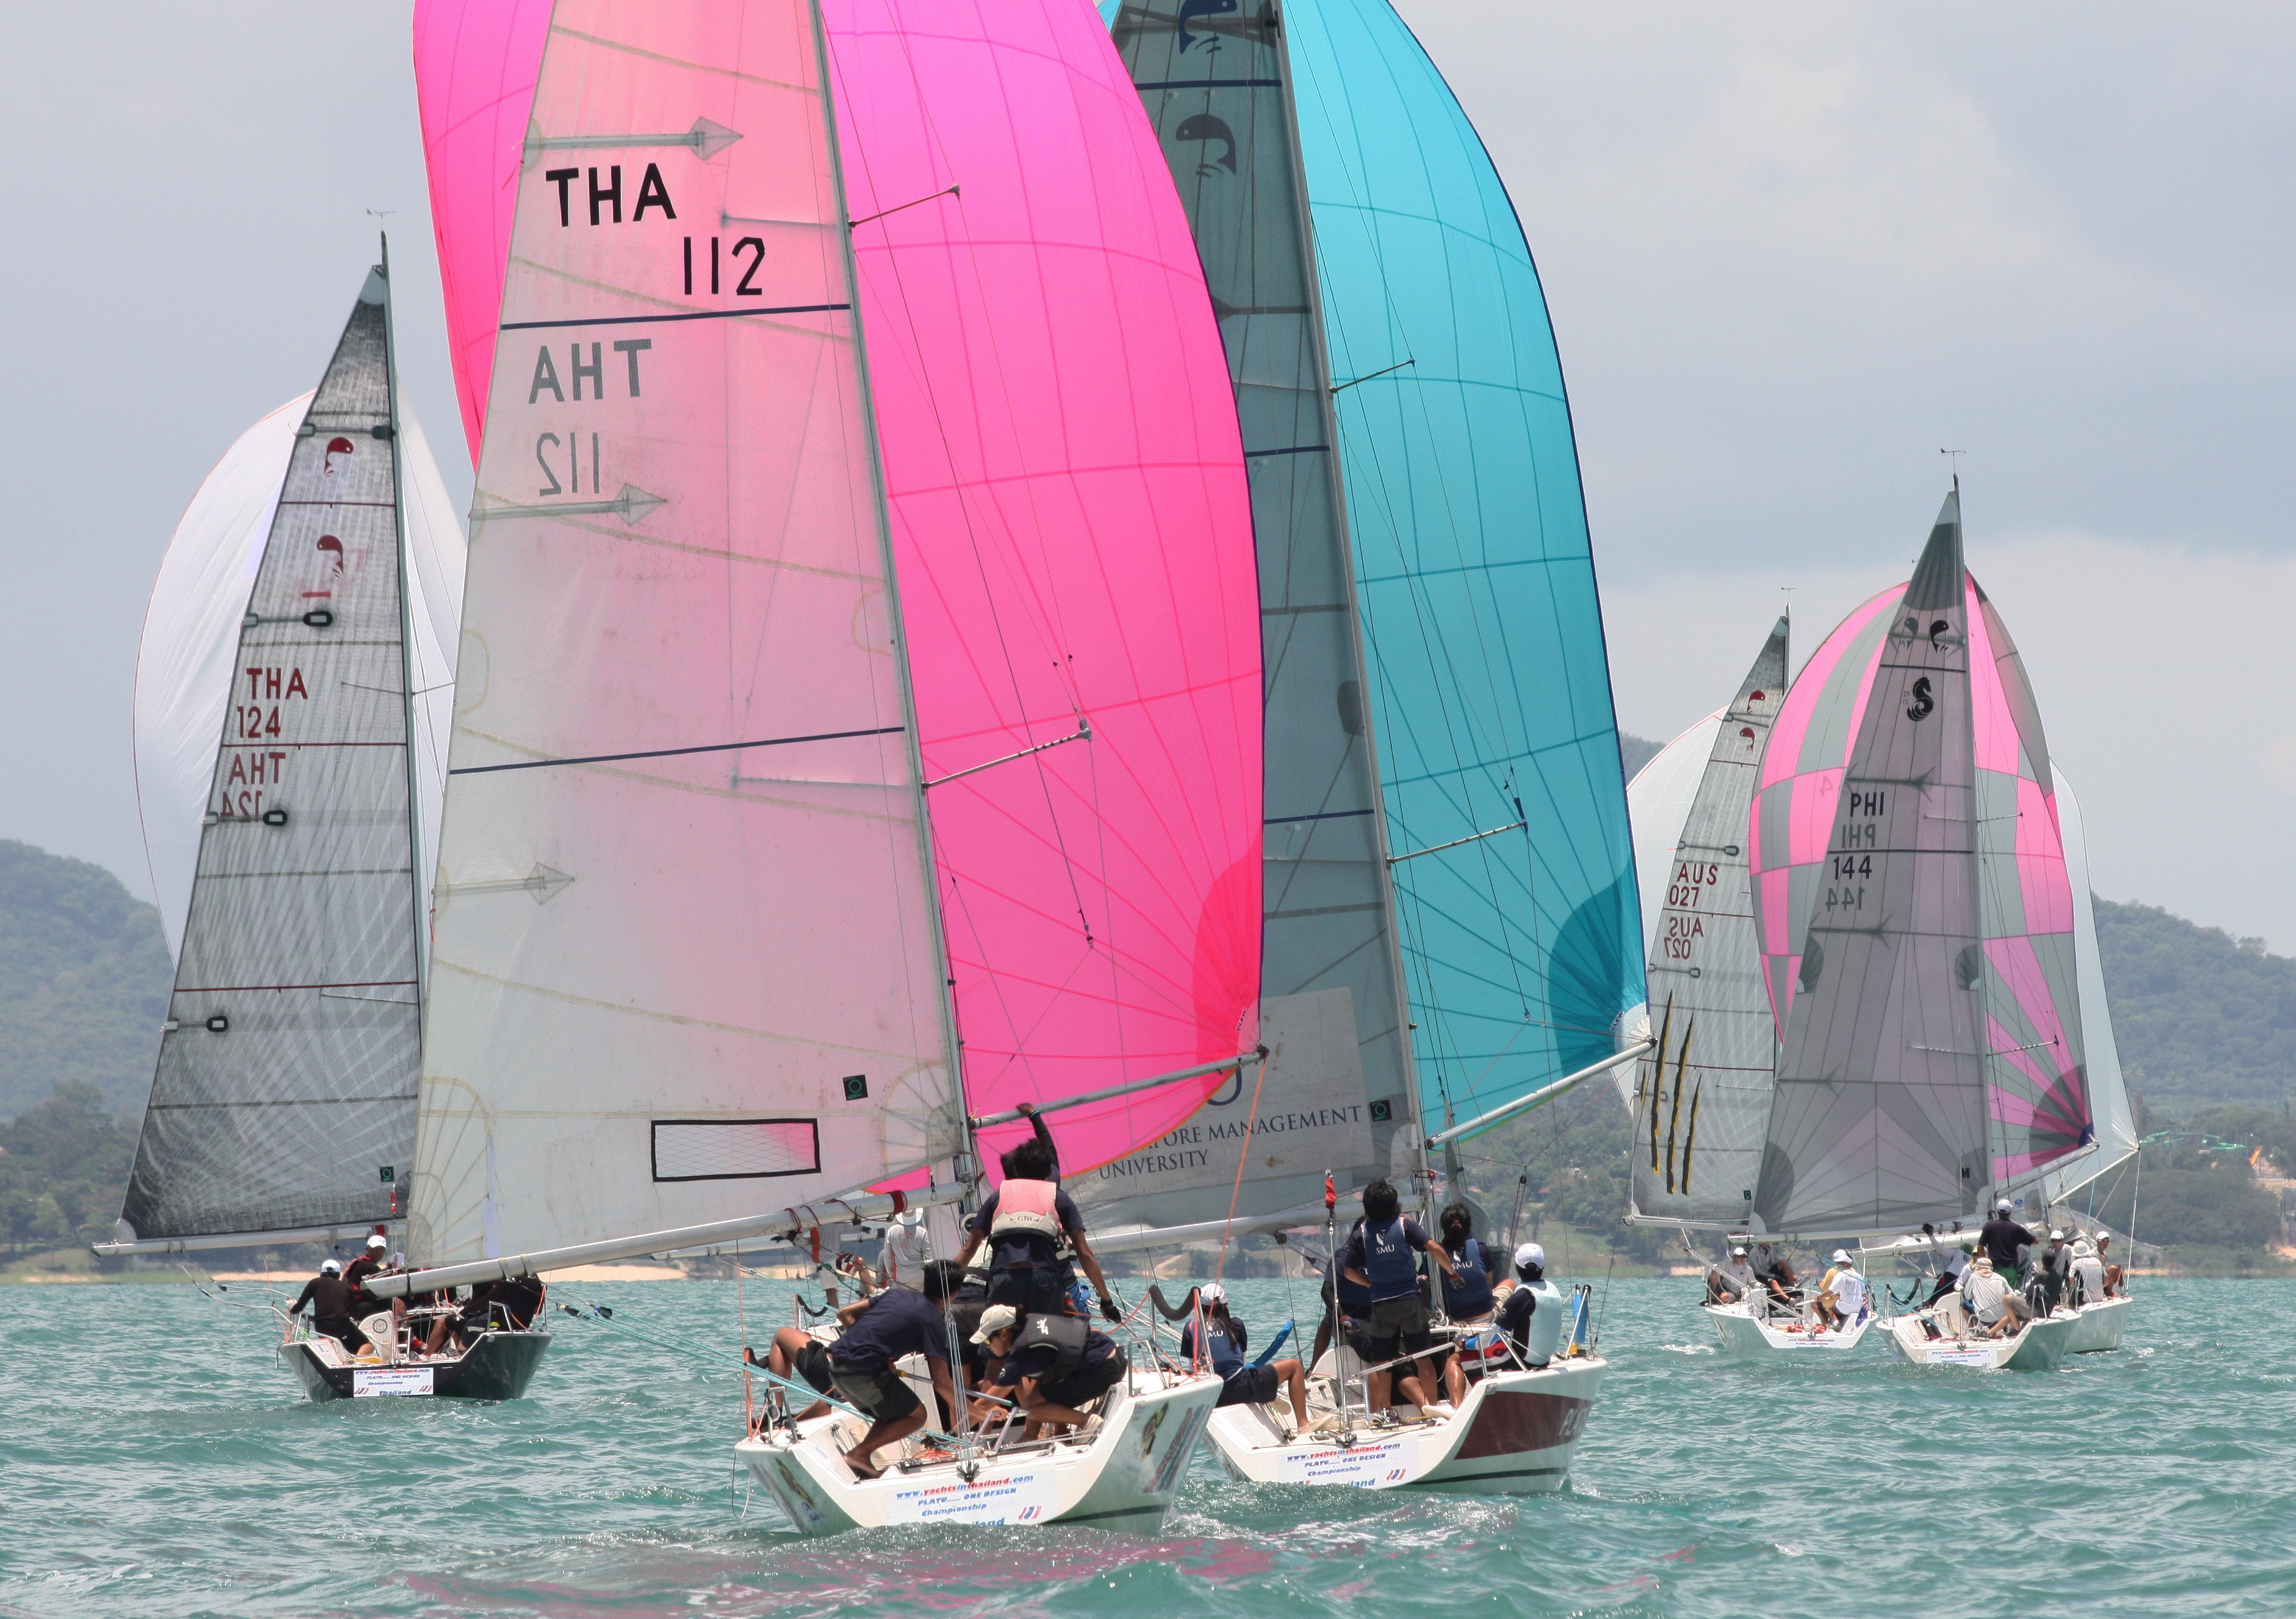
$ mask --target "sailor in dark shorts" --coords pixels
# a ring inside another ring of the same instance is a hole
[[[1288,1359],[1256,1366],[1247,1362],[1248,1335],[1244,1324],[1232,1317],[1223,1286],[1211,1283],[1198,1290],[1204,1325],[1204,1355],[1224,1385],[1216,1405],[1267,1404],[1288,1390],[1297,1428],[1307,1427],[1305,1372],[1299,1360]],[[1192,1319],[1183,1327],[1179,1348],[1184,1358],[1193,1359],[1196,1353],[1196,1322]]]
[[[331,1258],[322,1263],[319,1274],[308,1282],[288,1311],[291,1317],[300,1313],[307,1303],[312,1308],[314,1333],[333,1337],[353,1353],[368,1346],[368,1339],[351,1318],[358,1292],[342,1278],[340,1262]]]
[[[907,1437],[925,1424],[925,1408],[895,1368],[898,1361],[913,1354],[924,1358],[937,1398],[946,1406],[953,1401],[947,1327],[942,1312],[949,1278],[937,1269],[927,1276],[923,1291],[890,1287],[860,1304],[840,1310],[846,1327],[827,1352],[833,1397],[869,1417],[873,1425],[859,1444],[843,1457],[857,1479],[867,1480],[878,1475],[873,1459],[878,1451]]]
[[[1051,1311],[1021,1314],[1009,1305],[992,1304],[984,1311],[973,1339],[1003,1364],[991,1377],[991,1387],[1011,1390],[1028,1418],[1025,1436],[1034,1438],[1047,1426],[1079,1426],[1088,1419],[1080,1408],[1105,1393],[1121,1379],[1128,1367],[1123,1350],[1106,1335],[1092,1329],[1083,1318]]]
[[[804,1330],[794,1327],[779,1329],[772,1339],[767,1358],[760,1362],[752,1347],[744,1346],[744,1357],[751,1366],[762,1366],[777,1377],[793,1381],[800,1379],[817,1394],[829,1394],[833,1385],[827,1344]],[[816,1400],[795,1413],[795,1420],[807,1420],[826,1414],[830,1408],[825,1401]],[[791,1390],[783,1384],[775,1386],[787,1405]]]
[[[1371,1311],[1351,1344],[1368,1368],[1389,1367],[1367,1372],[1370,1409],[1375,1413],[1391,1405],[1390,1394],[1400,1393],[1404,1401],[1423,1408],[1432,1403],[1425,1392],[1433,1369],[1426,1360],[1414,1359],[1400,1368],[1387,1365],[1407,1357],[1417,1357],[1431,1348],[1431,1318],[1421,1294],[1416,1255],[1424,1253],[1434,1259],[1447,1276],[1456,1277],[1449,1254],[1414,1221],[1401,1216],[1398,1194],[1390,1182],[1382,1179],[1368,1184],[1363,1195],[1364,1220],[1341,1252],[1342,1274],[1370,1292]]]

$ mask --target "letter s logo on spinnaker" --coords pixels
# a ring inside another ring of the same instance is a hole
[[[1923,676],[1916,678],[1913,686],[1911,699],[1906,705],[1906,712],[1909,719],[1917,722],[1927,718],[1936,707],[1930,678]]]

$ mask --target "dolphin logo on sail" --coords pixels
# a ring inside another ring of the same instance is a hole
[[[1178,48],[1184,53],[1199,38],[1210,38],[1209,34],[1200,35],[1191,34],[1187,26],[1191,18],[1223,16],[1235,13],[1239,8],[1239,0],[1183,0],[1177,17]]]
[[[1910,720],[1919,722],[1934,711],[1936,706],[1931,680],[1926,675],[1916,678],[1913,685],[1911,697],[1906,707],[1906,714]]]
[[[330,534],[321,536],[316,544],[315,549],[323,554],[332,553],[332,574],[340,575],[345,571],[345,554],[342,543],[339,538]]]
[[[1214,162],[1233,174],[1237,172],[1236,151],[1237,144],[1231,127],[1222,119],[1208,112],[1193,115],[1183,120],[1175,131],[1174,139],[1180,142],[1224,142],[1226,152],[1216,157],[1206,154],[1207,160],[1200,163],[1197,171],[1199,175],[1210,175]]]
[[[323,475],[332,477],[336,472],[335,457],[339,455],[348,458],[355,454],[355,446],[352,440],[344,436],[337,436],[331,439],[323,456]]]

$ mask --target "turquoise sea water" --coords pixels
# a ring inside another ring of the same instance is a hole
[[[1610,1288],[1603,1344],[1615,1363],[1563,1495],[1508,1500],[1234,1485],[1201,1454],[1178,1508],[1155,1538],[1083,1530],[903,1530],[803,1541],[734,1478],[729,1448],[741,1431],[739,1385],[671,1353],[564,1319],[529,1399],[504,1405],[378,1401],[309,1406],[273,1355],[266,1320],[172,1286],[0,1288],[0,1613],[11,1615],[769,1615],[994,1614],[1259,1619],[1284,1615],[1851,1615],[1878,1613],[2184,1615],[2296,1612],[2296,1283],[2158,1282],[2144,1286],[2125,1348],[2050,1375],[1977,1375],[1898,1367],[1878,1343],[1839,1365],[1731,1366],[1702,1351],[1692,1283],[1620,1280]],[[730,1282],[570,1286],[557,1292],[732,1343],[738,1302]],[[742,1300],[755,1338],[790,1320],[789,1287],[750,1283]],[[1237,1286],[1239,1311],[1263,1335],[1286,1314],[1283,1282]]]

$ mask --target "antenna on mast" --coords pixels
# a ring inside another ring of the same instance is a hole
[[[1957,457],[1967,453],[1964,449],[1948,449],[1940,448],[1939,453],[1948,457],[1952,471],[1952,481],[1954,492],[1958,495],[1959,490],[1957,464]]]

